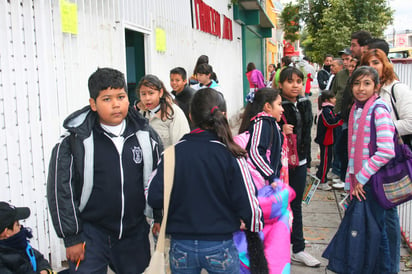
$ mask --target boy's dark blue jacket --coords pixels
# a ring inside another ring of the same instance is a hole
[[[315,140],[316,143],[326,146],[332,145],[334,142],[333,129],[343,124],[343,120],[340,117],[340,115],[334,113],[334,106],[328,104],[322,106],[321,112],[317,121],[317,134]]]
[[[251,178],[245,158],[235,158],[222,142],[221,143],[215,133],[196,129],[191,133],[185,135],[175,147],[175,170],[174,181],[170,201],[166,232],[176,239],[199,240],[225,240],[232,239],[232,233],[239,230],[241,218],[245,223],[247,228],[253,231],[260,231],[263,227],[263,216],[256,195],[256,189]],[[163,157],[149,184],[148,197],[148,203],[155,209],[163,209]]]
[[[64,126],[67,130],[53,150],[50,160],[47,188],[47,195],[50,212],[57,235],[63,239],[66,247],[82,242],[82,222],[88,222],[98,227],[109,234],[119,238],[135,233],[148,231],[148,225],[144,215],[145,207],[144,191],[151,173],[155,168],[162,148],[160,139],[148,123],[135,109],[130,107],[126,119],[126,128],[123,134],[124,139],[123,152],[119,154],[109,135],[101,128],[97,113],[93,111],[87,106],[69,116],[64,122]]]

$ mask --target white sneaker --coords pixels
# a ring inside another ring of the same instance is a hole
[[[335,183],[339,183],[343,181],[340,180],[340,176],[339,178],[333,179],[332,182]]]
[[[322,190],[327,191],[332,189],[333,188],[326,183],[320,183],[317,188],[318,189]]]
[[[327,179],[331,180],[340,178],[341,177],[332,172],[329,172],[327,176]]]
[[[336,182],[334,180],[334,184],[332,184],[332,187],[338,189],[343,189],[345,185],[345,183],[340,180]]]
[[[319,267],[321,263],[320,262],[319,260],[318,260],[308,253],[304,251],[303,251],[296,253],[292,253],[291,258],[292,261],[298,262],[310,267]]]

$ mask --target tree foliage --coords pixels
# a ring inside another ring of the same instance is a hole
[[[305,53],[314,60],[318,62],[322,62],[324,55],[329,54],[337,55],[339,51],[350,45],[350,37],[353,32],[360,30],[370,31],[373,37],[382,37],[384,31],[387,25],[392,22],[393,11],[387,5],[387,0],[299,0],[299,6],[302,20],[306,26],[304,28],[307,32],[306,39],[301,41],[301,44],[304,48]]]
[[[300,26],[299,24],[300,20],[299,9],[299,5],[294,5],[290,3],[284,7],[280,17],[281,19],[281,25],[283,26],[284,34],[284,39],[293,42],[299,39],[299,34]]]

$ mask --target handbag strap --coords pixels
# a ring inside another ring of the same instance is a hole
[[[395,114],[396,120],[399,120],[399,116],[398,112],[396,108],[396,99],[394,91],[394,88],[399,82],[392,84],[391,93],[391,105],[393,110]]]
[[[169,206],[170,196],[173,184],[174,179],[175,157],[175,146],[173,145],[164,150],[164,155],[164,199],[163,203],[164,203],[163,217],[160,229],[158,241],[157,242],[156,251],[164,253],[165,249],[165,238]]]

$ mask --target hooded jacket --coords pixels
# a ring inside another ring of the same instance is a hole
[[[51,268],[48,262],[39,251],[33,248],[31,249],[33,250],[37,265],[37,271],[34,271],[32,265],[28,256],[27,255],[25,250],[21,250],[1,245],[0,243],[0,274],[33,274],[40,273],[40,271],[45,270],[51,273]]]
[[[313,121],[312,106],[310,101],[308,98],[298,95],[296,105],[292,102],[283,97],[282,98],[282,105],[284,109],[284,115],[288,124],[292,124],[294,126],[293,133],[297,135],[297,147],[298,155],[300,162],[306,159],[307,165],[310,168],[311,160],[311,129]],[[284,122],[282,119],[279,124],[282,129]]]
[[[82,223],[86,221],[92,223],[111,235],[120,238],[131,233],[147,230],[147,223],[143,213],[145,209],[144,189],[152,171],[156,166],[162,146],[159,137],[144,118],[134,109],[130,107],[126,119],[126,127],[122,136],[124,137],[122,154],[119,154],[109,134],[101,128],[97,113],[92,111],[88,105],[70,115],[64,122],[63,126],[67,130],[53,149],[51,154],[47,184],[47,198],[52,219],[57,235],[63,239],[66,247],[82,242]],[[146,208],[146,214],[150,216],[150,212]]]

